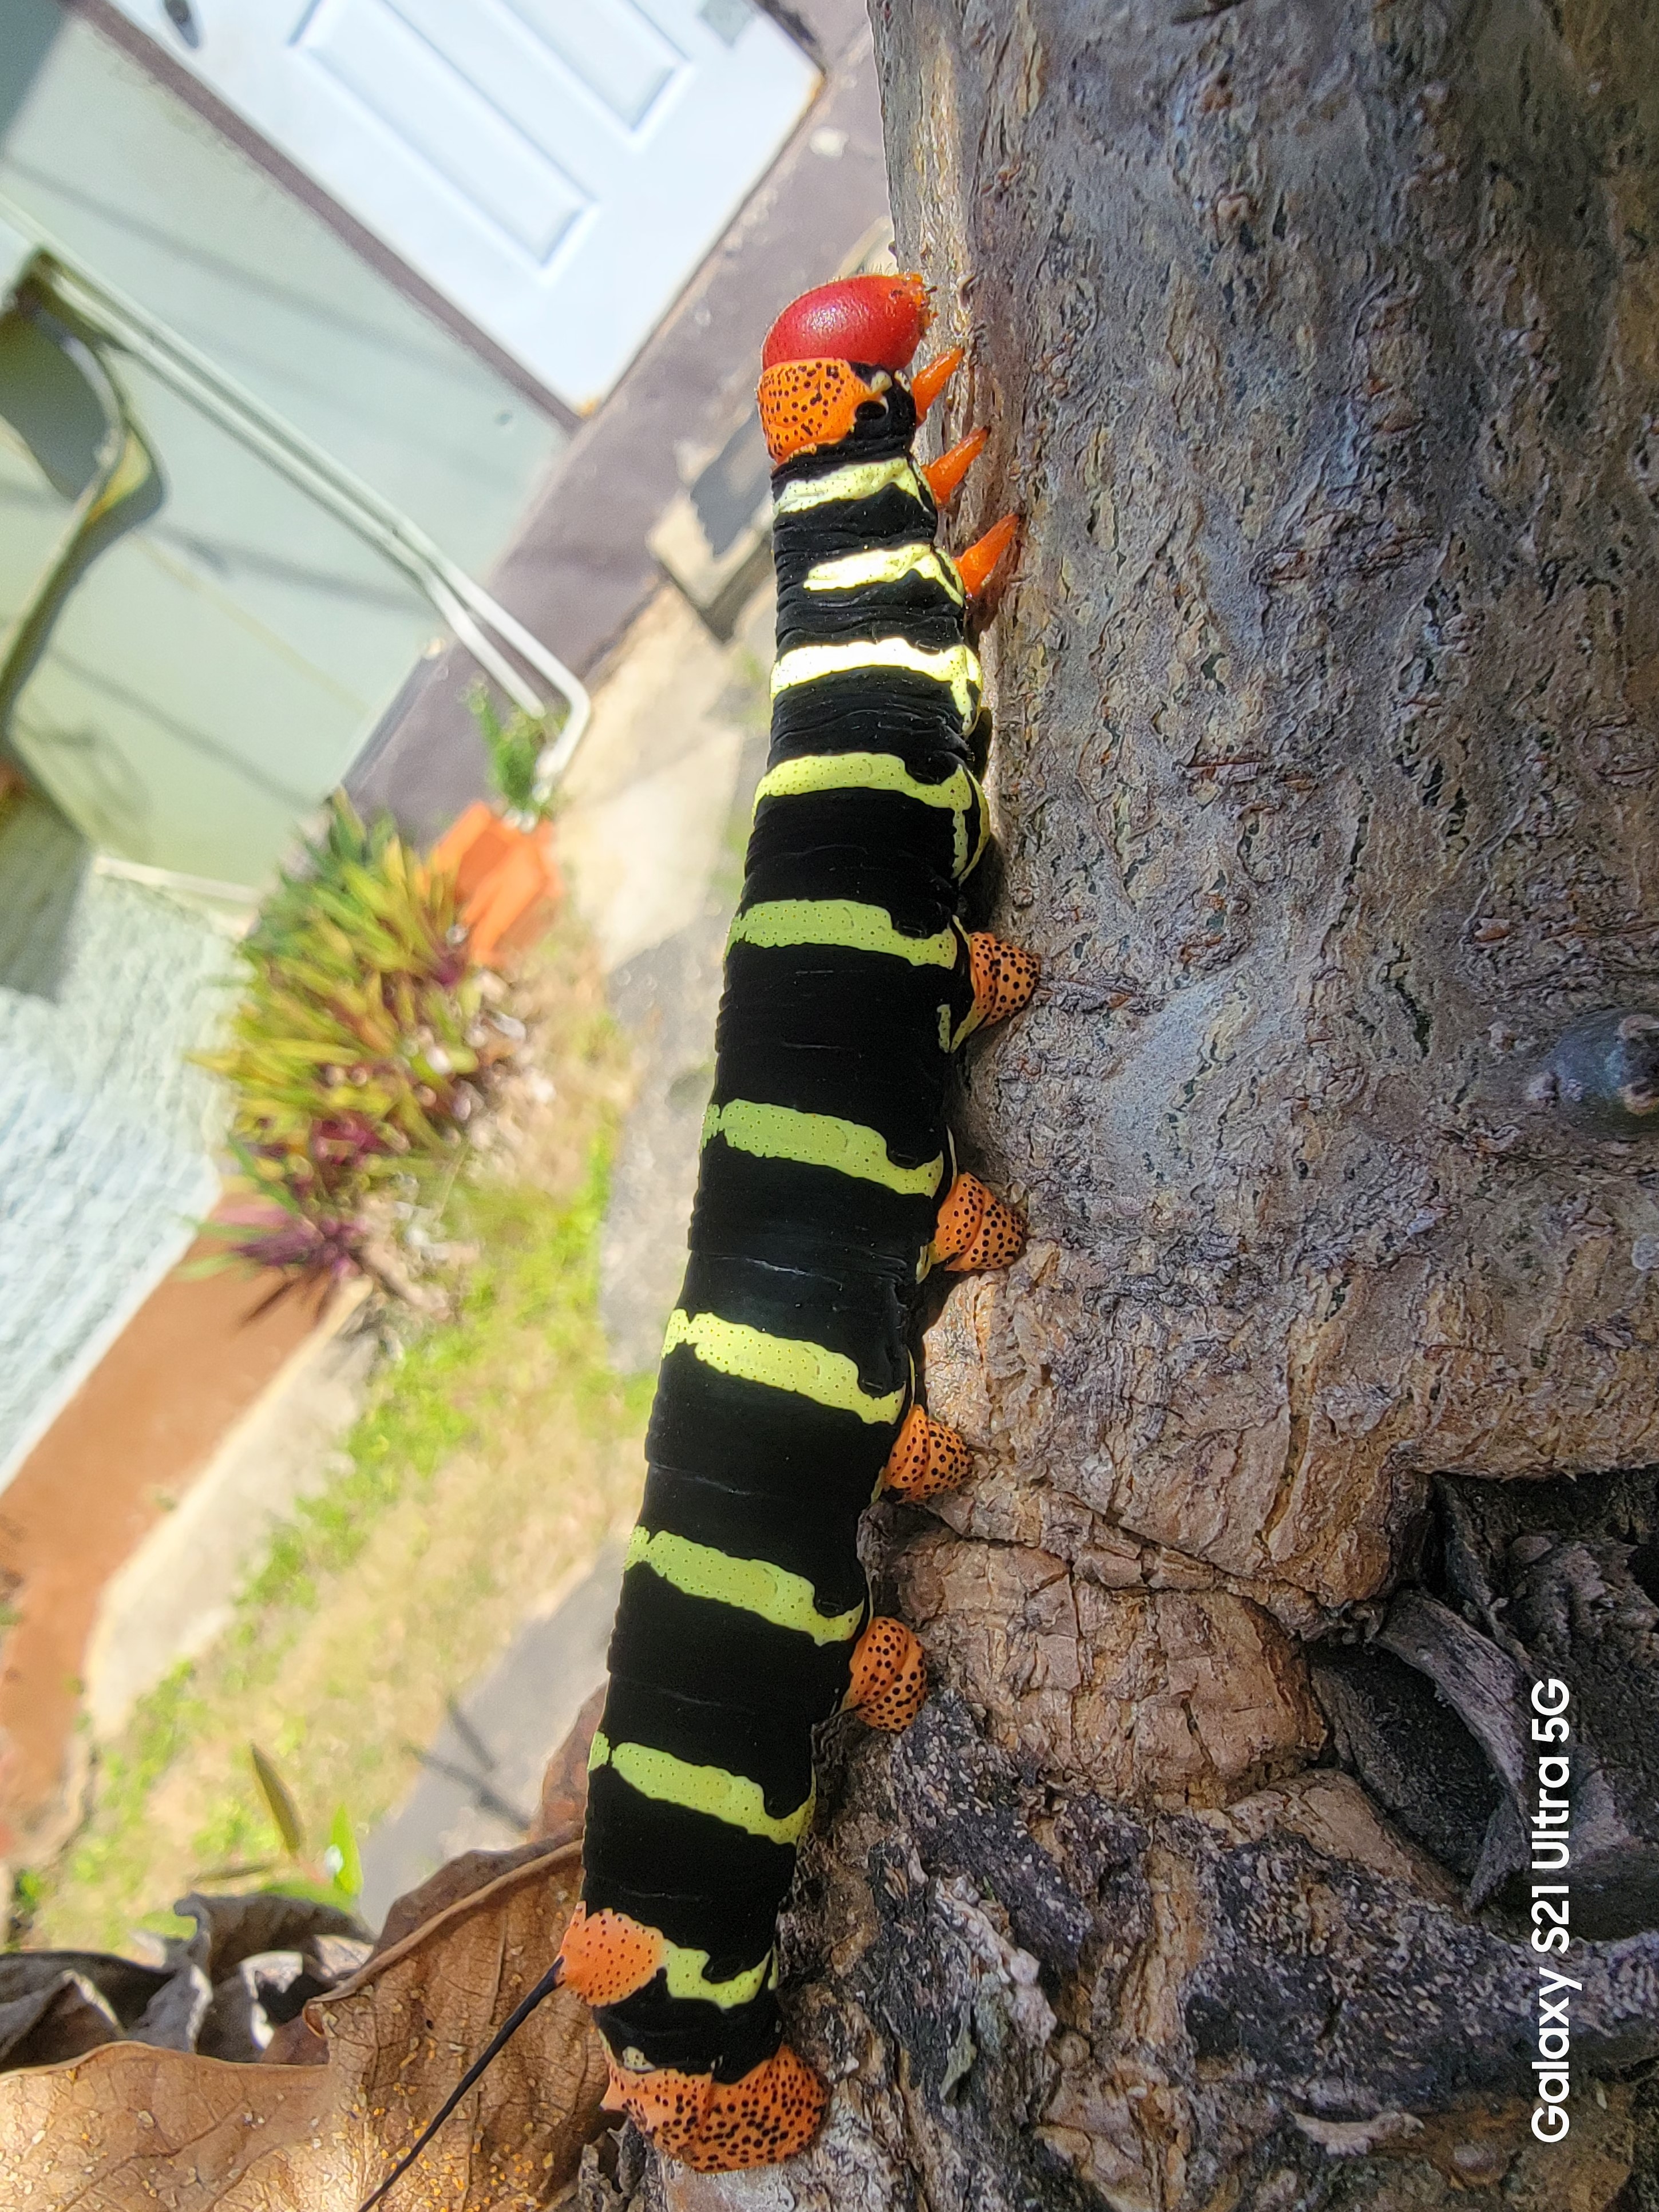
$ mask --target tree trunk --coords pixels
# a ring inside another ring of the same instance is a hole
[[[1659,771],[1659,10],[1629,0],[873,0],[902,257],[934,284],[942,343],[971,332],[971,373],[945,430],[994,426],[957,539],[1011,505],[1027,518],[1018,567],[984,641],[999,726],[992,775],[1006,870],[997,926],[1043,956],[1045,993],[971,1067],[966,1156],[1028,1206],[1033,1243],[1018,1267],[957,1285],[927,1340],[928,1398],[981,1452],[969,1490],[927,1513],[885,1510],[872,1536],[880,1592],[927,1639],[936,1691],[906,1739],[831,1743],[821,1825],[787,1929],[797,2040],[839,2084],[821,2143],[784,2176],[647,2179],[645,2198],[693,2208],[1222,2208],[1659,2207],[1647,2064],[1659,2051],[1659,1616],[1652,1473],[1561,1481],[1659,1460],[1659,1171],[1651,1134],[1659,986],[1654,791]],[[1528,1687],[1569,1676],[1587,1912],[1561,1970],[1573,1977],[1571,2135],[1545,2146],[1530,2131],[1540,1956],[1527,1944]]]

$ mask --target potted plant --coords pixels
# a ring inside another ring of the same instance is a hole
[[[468,702],[487,749],[498,804],[474,801],[432,848],[432,866],[453,877],[471,954],[480,964],[496,965],[501,955],[522,950],[548,926],[562,896],[562,881],[552,850],[551,799],[538,787],[538,770],[550,736],[545,720],[515,709],[503,721],[481,684],[471,693]]]

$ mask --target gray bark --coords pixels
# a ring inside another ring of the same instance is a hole
[[[1640,1468],[1659,1457],[1659,1176],[1648,1013],[1659,1012],[1655,801],[1659,768],[1659,12],[1638,0],[872,0],[902,264],[921,267],[972,365],[943,428],[994,428],[953,539],[1018,505],[1024,543],[984,643],[998,723],[993,781],[1006,869],[996,925],[1044,957],[1041,1000],[973,1063],[968,1158],[1029,1208],[1032,1246],[1012,1272],[959,1285],[927,1339],[929,1400],[981,1453],[969,1490],[876,1532],[884,1593],[927,1639],[937,1692],[906,1740],[842,1747],[788,1930],[797,2039],[840,2085],[821,2144],[781,2176],[646,2179],[646,2197],[693,2208],[1651,2208],[1659,1997],[1650,1771],[1628,1744],[1599,1742],[1600,1940],[1574,1942],[1572,2134],[1552,2148],[1528,2134],[1538,1962],[1515,1915],[1511,1686],[1581,1661],[1599,1712],[1651,1717],[1656,1618],[1632,1538],[1571,1517],[1480,1570],[1514,1611],[1487,1617],[1445,1524],[1428,1544],[1432,1486]],[[1444,1814],[1421,1805],[1424,1761],[1447,1772]]]

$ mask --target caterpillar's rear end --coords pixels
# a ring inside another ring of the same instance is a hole
[[[911,456],[918,403],[902,378],[927,319],[919,279],[864,278],[808,295],[774,326],[760,397],[774,460],[779,629],[772,740],[731,941],[685,1285],[670,1324],[647,1447],[650,1472],[611,1648],[611,1686],[592,1761],[583,1902],[562,1949],[564,1979],[591,2002],[611,2055],[612,2095],[665,2150],[705,2169],[767,2163],[802,2148],[820,2122],[825,2089],[784,2041],[775,1994],[775,1923],[813,1806],[812,1729],[843,1706],[881,1727],[905,1726],[923,1694],[920,1646],[899,1623],[872,1620],[855,1546],[859,1518],[883,1484],[919,1498],[962,1478],[966,1450],[915,1404],[911,1345],[919,1285],[931,1266],[1000,1265],[1019,1249],[1019,1221],[969,1176],[954,1176],[945,1116],[952,1054],[973,1027],[1022,1003],[1035,972],[1023,957],[961,926],[962,887],[986,842],[984,802],[972,769],[981,673],[966,637],[963,574],[937,545],[935,490]],[[1006,540],[963,556],[971,583]]]

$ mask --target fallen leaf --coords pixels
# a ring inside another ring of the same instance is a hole
[[[199,1967],[210,1985],[211,1998],[191,2042],[181,2045],[207,2056],[234,2061],[257,2061],[276,2026],[298,2014],[305,1998],[331,1991],[356,1974],[371,1954],[367,1931],[349,1911],[309,1899],[271,1891],[237,1896],[191,1893],[174,1904],[175,1913],[197,1921],[196,1935],[183,1944],[170,1943],[169,1952],[181,1969],[188,1963]],[[294,1999],[268,2014],[264,1999],[292,1985]],[[141,2040],[171,2040],[157,2034],[142,2034]]]
[[[588,1782],[588,1766],[592,1739],[601,1718],[608,1683],[603,1681],[584,1705],[564,1741],[550,1758],[544,1772],[538,1810],[531,1832],[534,1837],[561,1843],[580,1835],[584,1824]]]
[[[339,1907],[278,1891],[260,1891],[240,1895],[221,1895],[193,1892],[174,1903],[175,1914],[197,1922],[198,1932],[186,1947],[210,1983],[217,1984],[248,1957],[264,1953],[293,1950],[321,1956],[319,1947],[334,1939],[367,1939],[367,1931],[353,1914]]]
[[[298,1950],[281,1950],[256,1954],[240,1961],[235,1971],[214,1984],[211,2005],[193,2046],[202,2055],[234,2061],[262,2060],[277,2029],[299,2018],[307,2000],[329,1993],[354,1976],[366,1961],[371,1948],[367,1942],[345,1943],[339,1938],[324,1938],[324,1943],[354,1954],[337,1972],[313,1972],[317,1961]]]
[[[521,1867],[551,1858],[558,1847],[549,1844],[532,1843],[498,1850],[477,1849],[461,1853],[437,1869],[426,1881],[397,1899],[390,1907],[374,1950],[376,1959],[402,1944],[416,1930],[461,1900]]]
[[[5,2209],[72,2205],[82,2212],[353,2212],[406,2149],[489,2036],[554,1957],[580,1885],[580,1848],[574,1844],[512,1868],[371,1960],[354,1979],[307,2006],[306,2018],[328,2039],[326,2066],[234,2063],[126,2042],[108,2044],[80,2059],[0,2076],[0,2164]],[[387,2212],[524,2212],[547,2203],[576,2172],[583,2143],[599,2132],[607,2069],[585,2006],[558,1990],[534,2013],[387,2201]]]
[[[259,2054],[259,2063],[268,2065],[325,2065],[328,2054],[326,2039],[308,2024],[302,2012],[276,2027],[264,2050]]]
[[[367,1933],[349,1912],[306,1899],[261,1891],[244,1897],[191,1894],[177,1901],[173,1911],[198,1923],[191,1937],[167,1939],[166,1966],[157,1968],[111,1954],[71,1950],[25,1951],[0,1956],[0,2070],[40,2066],[78,2056],[100,2044],[124,2039],[232,2060],[257,2059],[275,2021],[264,2013],[261,1992],[268,1986],[295,1988],[295,1999],[274,2014],[283,2021],[308,1996],[330,1991],[357,1972],[370,1953]]]
[[[124,2026],[136,2021],[170,1976],[167,1968],[149,1966],[115,1954],[75,1950],[37,1951],[24,1950],[0,1954],[0,2004],[9,2003],[68,1972],[77,1973],[96,1987]]]
[[[110,2006],[96,1986],[81,1974],[65,1972],[27,1993],[0,2006],[0,2064],[13,2068],[45,2065],[78,2055],[120,2038],[123,2032]]]

